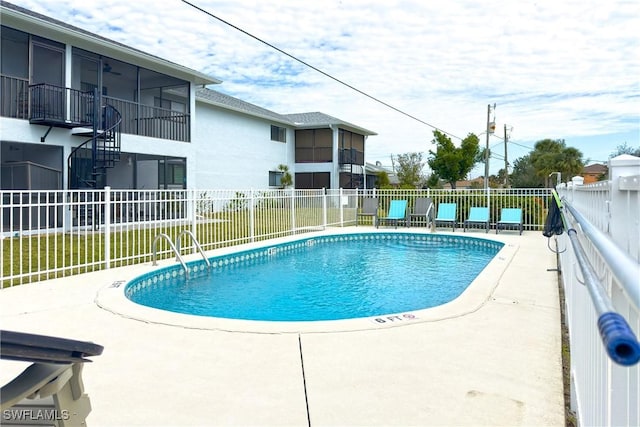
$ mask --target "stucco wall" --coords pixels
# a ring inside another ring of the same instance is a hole
[[[209,189],[267,188],[269,183],[269,171],[276,171],[279,164],[288,164],[293,176],[293,130],[287,129],[286,143],[271,141],[271,124],[284,127],[284,125],[222,109],[199,101],[196,106],[197,112],[193,141],[195,149],[195,157],[188,160],[188,168],[195,172],[196,188]]]

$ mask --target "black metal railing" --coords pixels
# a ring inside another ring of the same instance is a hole
[[[0,116],[21,119],[29,119],[31,123],[71,128],[75,127],[90,126],[93,121],[92,117],[94,97],[93,93],[47,84],[28,85],[28,80],[2,75],[0,82],[1,97],[0,108]],[[186,142],[190,142],[190,114],[142,104],[107,96],[102,96],[102,104],[112,106],[122,114],[121,130],[123,133]]]
[[[190,139],[190,115],[166,109],[141,104],[106,96],[101,97],[105,104],[114,106],[122,115],[122,133],[165,139],[188,142]]]
[[[59,126],[70,127],[86,126],[92,123],[92,116],[94,97],[92,92],[85,92],[73,89],[47,84],[36,84],[29,86],[29,119],[31,123]]]

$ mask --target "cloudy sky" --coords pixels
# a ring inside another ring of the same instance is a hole
[[[271,0],[187,0],[12,0],[13,3],[224,80],[212,88],[282,114],[320,111],[378,133],[367,141],[367,161],[391,165],[391,155],[420,151],[426,157],[431,148],[434,127],[449,133],[455,144],[470,133],[481,134],[486,128],[488,105],[495,106],[496,135],[490,137],[492,174],[504,166],[504,124],[510,131],[507,149],[509,162],[528,153],[536,142],[544,138],[564,139],[568,146],[579,148],[588,162],[606,161],[618,145],[640,146],[640,10],[637,0],[540,0],[536,1],[462,0]],[[473,177],[483,174],[482,165],[473,171]],[[482,146],[487,138],[481,135]]]

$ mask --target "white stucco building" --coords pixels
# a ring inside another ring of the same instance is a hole
[[[0,188],[4,190],[23,189],[101,188],[107,185],[117,189],[213,188],[262,188],[279,186],[279,165],[286,165],[293,177],[295,188],[355,188],[364,186],[365,142],[374,132],[321,113],[279,114],[213,90],[221,80],[2,1],[0,131]]]

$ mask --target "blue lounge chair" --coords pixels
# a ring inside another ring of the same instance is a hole
[[[438,206],[437,216],[435,220],[436,226],[443,223],[446,224],[451,224],[453,231],[455,232],[456,221],[456,217],[457,203],[440,203]]]
[[[409,213],[407,221],[407,225],[408,227],[415,223],[419,222],[424,220],[426,226],[428,227],[433,220],[434,214],[434,206],[431,198],[426,198],[422,197],[420,198],[416,198],[414,203],[413,210]]]
[[[407,200],[392,200],[389,207],[389,211],[387,217],[382,217],[378,219],[378,223],[392,222],[394,225],[396,229],[399,221],[406,221],[407,217],[406,211],[407,205]]]
[[[357,213],[356,222],[356,227],[358,224],[358,219],[361,217],[372,217],[373,222],[373,226],[377,227],[378,217],[378,199],[369,197],[363,199],[361,211]]]
[[[496,224],[496,235],[500,229],[515,228],[519,229],[519,234],[521,235],[523,230],[522,213],[522,209],[518,208],[503,208],[501,211],[501,215],[500,219]]]
[[[466,232],[467,227],[474,224],[484,225],[486,234],[488,233],[489,225],[489,208],[485,207],[471,207],[470,212],[468,218],[464,222],[464,231]]]

